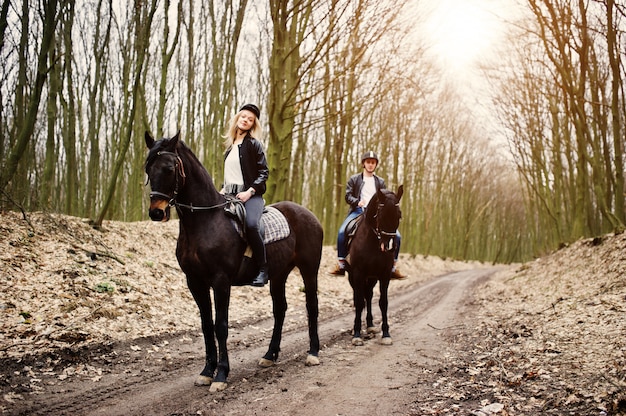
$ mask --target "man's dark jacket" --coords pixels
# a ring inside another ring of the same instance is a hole
[[[361,191],[363,187],[364,182],[363,177],[363,173],[359,173],[354,175],[349,178],[346,188],[345,200],[350,206],[350,212],[354,211],[358,208],[358,204],[360,200]],[[386,188],[384,180],[378,176],[374,175],[374,179],[376,191]]]

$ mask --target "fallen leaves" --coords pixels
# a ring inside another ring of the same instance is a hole
[[[200,331],[199,315],[175,256],[175,250],[179,223],[174,220],[163,224],[146,221],[131,223],[105,221],[101,230],[94,230],[87,220],[63,215],[30,212],[26,221],[19,212],[5,212],[0,227],[0,360],[20,361],[25,356],[65,350],[78,351],[86,346],[126,341],[167,334]],[[230,324],[234,329],[271,316],[272,306],[268,290],[250,287],[237,287],[232,290],[230,309]],[[333,247],[324,247],[324,258],[319,275],[320,314],[328,314],[334,311],[351,307],[352,292],[346,278],[337,278],[326,273],[336,261]],[[401,290],[404,286],[446,271],[468,268],[470,264],[416,256],[403,256],[401,266],[411,270],[412,279],[394,282],[392,290]],[[306,319],[305,299],[299,274],[296,269],[287,283],[288,314],[285,326],[296,326]],[[67,370],[61,376],[70,377],[78,373]]]
[[[433,368],[416,369],[421,399],[415,403],[415,415],[445,414],[504,415],[567,414],[626,415],[626,407],[626,235],[617,235],[579,241],[550,255],[499,273],[479,289],[465,316],[472,317],[472,326],[454,325],[441,330],[449,335],[450,343]],[[4,403],[19,401],[41,389],[44,375],[58,382],[77,377],[98,384],[110,361],[117,359],[108,347],[112,342],[128,343],[122,354],[139,354],[169,361],[168,342],[144,341],[160,334],[176,334],[176,343],[190,344],[189,331],[199,332],[200,324],[197,310],[175,258],[178,221],[164,223],[140,222],[136,223],[104,222],[102,231],[93,230],[85,220],[61,215],[31,213],[27,222],[18,213],[6,212],[0,225],[0,361],[13,364],[9,373],[0,373]],[[271,300],[267,289],[237,287],[232,292],[230,319],[231,328],[246,326],[271,315]],[[352,294],[346,279],[325,273],[334,265],[334,248],[325,246],[319,280],[320,316],[351,307]],[[391,283],[391,292],[446,272],[481,265],[402,255],[400,265],[409,278]],[[296,270],[287,283],[288,311],[286,326],[300,325],[306,318],[301,280]],[[97,365],[86,365],[71,358],[91,347],[102,348]],[[43,356],[36,366],[20,365],[25,356]]]
[[[454,355],[448,365],[460,368],[468,368],[473,382],[472,390],[480,386],[481,395],[492,396],[505,406],[501,414],[606,414],[617,415],[626,414],[626,403],[623,397],[626,390],[626,320],[623,315],[626,290],[625,266],[626,235],[604,237],[601,242],[591,240],[582,240],[550,255],[516,269],[504,271],[485,284],[476,294],[479,305],[476,328],[466,334],[470,338],[456,339],[454,349],[470,348],[468,355]],[[453,389],[463,391],[466,397],[473,396],[457,384]]]

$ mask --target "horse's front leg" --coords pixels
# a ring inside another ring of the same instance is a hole
[[[366,284],[366,292],[365,296],[366,308],[366,334],[374,334],[378,332],[378,328],[375,327],[373,321],[372,303],[374,287],[376,283],[376,280],[368,280]]]
[[[352,344],[356,346],[360,346],[363,345],[363,341],[361,337],[361,332],[362,312],[365,306],[365,297],[364,282],[362,276],[356,273],[353,279],[353,299],[355,310],[355,318],[354,322]]]
[[[230,296],[230,291],[231,287],[227,279],[223,279],[224,283],[214,285],[213,292],[214,290],[215,314],[215,335],[217,339],[218,347],[218,353],[217,372],[210,389],[211,392],[217,392],[226,389],[227,385],[227,378],[230,370],[227,346],[228,332],[228,316]]]
[[[217,351],[214,339],[214,326],[212,314],[212,307],[209,288],[199,280],[188,276],[187,279],[188,287],[199,309],[201,321],[201,325],[204,339],[205,349],[205,367],[195,381],[194,384],[199,385],[209,385],[213,382],[213,378],[217,363]]]
[[[380,280],[380,293],[379,306],[381,311],[382,319],[382,334],[381,343],[384,345],[392,345],[392,339],[389,331],[388,316],[388,293],[389,279],[388,278]]]
[[[263,367],[271,367],[277,360],[279,355],[282,338],[282,331],[288,305],[287,305],[285,289],[287,276],[281,276],[272,279],[270,285],[270,291],[272,299],[274,323],[272,335],[268,350],[260,360],[258,364]]]

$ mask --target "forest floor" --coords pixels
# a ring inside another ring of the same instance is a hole
[[[203,387],[193,387],[193,380],[202,368],[204,351],[197,310],[174,255],[179,222],[105,222],[103,231],[93,230],[86,220],[61,215],[3,212],[0,227],[0,414],[152,414],[175,415],[274,414],[331,415],[378,414],[419,415],[465,414],[478,415],[626,415],[626,234],[583,240],[524,265],[496,266],[429,257],[401,255],[400,265],[407,278],[390,282],[390,318],[393,346],[382,346],[374,336],[362,348],[350,345],[353,315],[351,289],[346,279],[326,273],[334,263],[334,248],[325,246],[319,279],[321,366],[307,367],[302,363],[307,348],[305,307],[297,270],[288,281],[288,310],[280,360],[271,369],[256,368],[256,361],[265,353],[271,332],[271,301],[268,288],[233,287],[230,314],[230,346],[231,372],[227,390],[213,394]]]

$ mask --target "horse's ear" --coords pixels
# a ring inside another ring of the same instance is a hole
[[[176,148],[179,142],[180,136],[180,129],[174,136],[168,139],[164,139],[163,142],[163,150],[165,150],[171,152],[176,152]]]
[[[382,191],[382,189],[378,189],[376,193],[376,195],[378,199],[378,201],[384,201],[384,195]]]
[[[152,149],[152,148],[154,145],[155,141],[148,131],[146,131],[145,134],[145,141],[148,148],[148,149]]]
[[[168,147],[172,152],[175,149],[179,141],[180,137],[180,130],[178,130],[176,134],[169,140]]]
[[[396,193],[398,201],[400,201],[401,198],[403,194],[403,185],[400,185],[398,188],[397,195]]]

